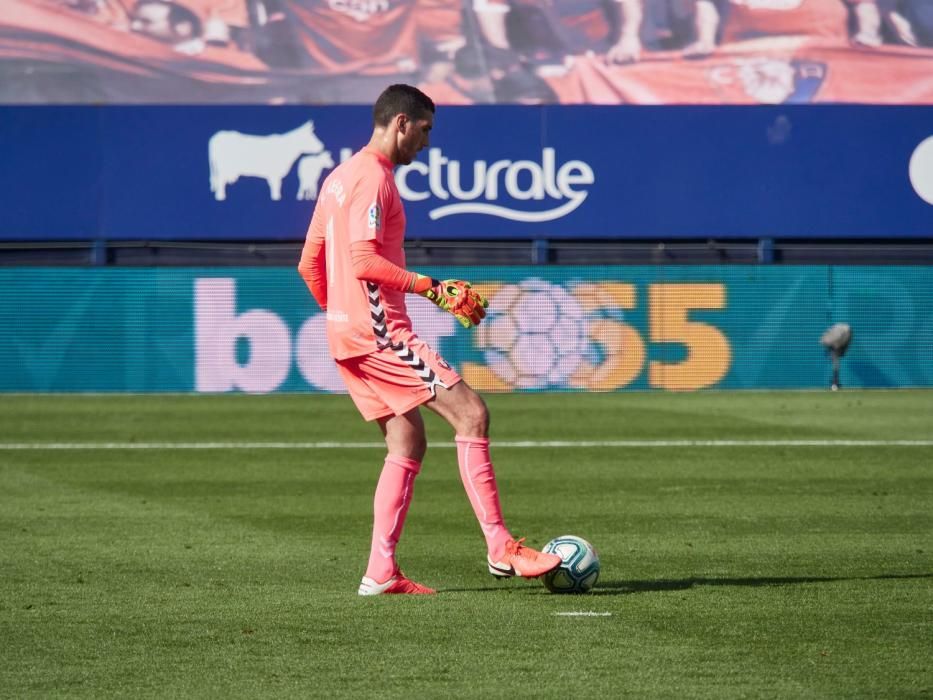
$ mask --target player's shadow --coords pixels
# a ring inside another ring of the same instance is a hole
[[[716,578],[694,577],[681,579],[636,580],[600,581],[590,593],[598,595],[626,595],[651,592],[682,591],[701,586],[743,586],[754,587],[779,586],[850,581],[865,581],[931,579],[933,574],[925,573],[923,574],[885,574],[874,576],[834,577],[805,576],[797,577],[730,577]]]
[[[753,587],[780,586],[851,581],[871,581],[933,579],[933,573],[921,574],[885,574],[873,576],[835,577],[804,576],[798,577],[729,577],[717,578],[695,577],[679,579],[633,580],[620,580],[600,581],[588,595],[628,595],[653,592],[682,591],[702,586],[741,586]],[[525,581],[516,582],[518,586],[511,586],[512,581],[483,587],[450,589],[443,589],[442,593],[469,592],[505,592],[523,594],[547,594],[546,589],[539,585],[530,585]]]

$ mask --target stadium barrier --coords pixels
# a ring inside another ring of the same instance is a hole
[[[888,266],[661,266],[536,266],[423,268],[425,274],[470,279],[490,300],[490,315],[479,328],[469,332],[420,297],[409,297],[409,308],[416,330],[481,391],[579,391],[828,388],[833,367],[819,340],[833,322],[850,323],[854,338],[841,366],[841,386],[856,388],[933,386],[933,282],[928,268]],[[326,349],[325,320],[294,268],[53,268],[19,267],[0,269],[0,319],[7,341],[0,345],[0,392],[339,392],[343,387]]]

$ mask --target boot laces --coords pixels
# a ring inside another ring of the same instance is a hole
[[[525,536],[517,540],[511,540],[506,545],[506,553],[509,555],[533,560],[537,558],[537,552],[529,547],[524,546]]]
[[[397,575],[398,577],[397,586],[403,591],[408,593],[419,592],[427,592],[431,589],[410,579],[408,579],[405,575],[399,571]]]

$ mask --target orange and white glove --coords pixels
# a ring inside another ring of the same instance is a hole
[[[443,310],[453,314],[465,329],[477,326],[486,315],[485,310],[488,306],[488,301],[472,288],[468,282],[452,279],[440,281],[419,274],[412,283],[411,292],[416,293],[426,298]]]

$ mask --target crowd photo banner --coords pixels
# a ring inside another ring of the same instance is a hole
[[[834,102],[888,104],[933,104],[933,14],[929,0],[698,0],[694,2],[557,0],[4,0],[0,21],[0,103],[91,104],[229,103],[252,104],[371,104],[382,86],[395,82],[415,83],[443,104],[772,104]]]
[[[833,367],[819,339],[835,323],[848,323],[854,335],[841,367],[841,384],[853,388],[933,387],[933,279],[924,267],[766,266],[550,266],[425,268],[427,274],[468,279],[490,300],[488,316],[477,329],[466,331],[452,317],[418,296],[407,297],[415,330],[479,391],[577,391],[761,389],[827,389]],[[344,386],[327,351],[325,321],[294,268],[0,268],[0,319],[7,339],[0,347],[0,392],[343,392]]]

